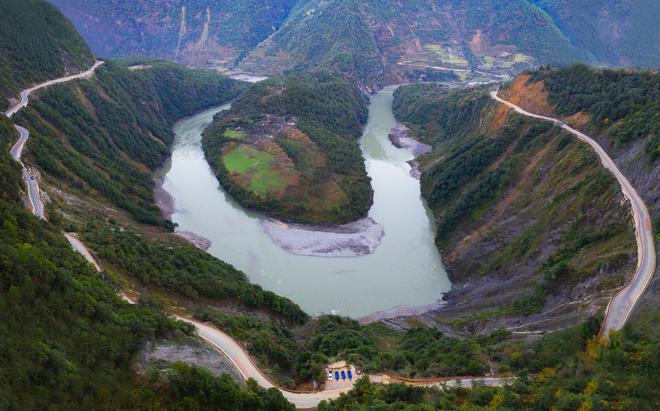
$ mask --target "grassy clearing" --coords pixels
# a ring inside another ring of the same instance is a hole
[[[244,138],[244,133],[241,131],[230,129],[228,129],[224,131],[223,135],[224,137],[236,140],[243,140]]]
[[[270,192],[278,191],[285,188],[286,184],[281,175],[273,169],[275,156],[248,145],[241,145],[225,155],[223,158],[224,165],[230,173],[245,174],[248,178],[247,188],[256,194],[263,196]]]

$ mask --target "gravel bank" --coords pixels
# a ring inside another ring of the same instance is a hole
[[[351,257],[371,254],[379,245],[385,233],[383,226],[377,223],[371,218],[366,218],[349,224],[334,227],[310,226],[287,224],[272,220],[265,221],[263,225],[266,232],[280,247],[293,254],[304,256],[333,257]]]

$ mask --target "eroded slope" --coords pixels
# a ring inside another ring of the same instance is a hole
[[[608,298],[634,270],[635,254],[634,230],[628,208],[618,186],[588,147],[555,127],[522,117],[491,101],[486,90],[479,89],[450,93],[435,86],[410,86],[397,93],[396,110],[399,118],[411,126],[417,137],[435,145],[434,152],[422,158],[422,190],[439,222],[437,242],[456,285],[445,310],[424,317],[429,322],[456,326],[466,332],[477,332],[503,325],[514,331],[558,329],[587,316],[602,312]],[[539,112],[557,110],[545,86],[529,81],[528,74],[500,93],[508,98]],[[589,117],[571,114],[569,121],[589,122]],[[654,177],[647,175],[640,187],[648,189]]]

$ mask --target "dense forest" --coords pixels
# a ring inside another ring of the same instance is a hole
[[[511,385],[501,388],[478,386],[472,389],[461,388],[449,391],[400,385],[373,385],[365,379],[358,381],[354,390],[335,401],[320,404],[319,410],[411,410],[519,410],[523,409],[546,410],[654,410],[660,407],[658,379],[660,344],[648,334],[640,333],[634,326],[630,326],[614,337],[609,345],[588,340],[581,345],[563,344],[554,337],[547,337],[534,348],[533,353],[545,360],[552,358],[542,370],[532,376],[525,372],[519,373],[520,378]],[[514,355],[514,362],[525,362],[523,355]]]
[[[68,409],[203,409],[207,408],[253,410],[293,409],[278,392],[261,390],[253,384],[244,389],[227,376],[214,377],[206,371],[179,364],[170,368],[166,374],[146,376],[136,375],[132,367],[135,356],[146,341],[183,333],[191,334],[190,327],[166,317],[160,312],[145,305],[129,305],[120,299],[104,277],[100,275],[79,255],[70,246],[57,227],[32,216],[19,197],[22,183],[18,167],[4,150],[0,157],[0,341],[0,408],[9,410]],[[13,143],[17,135],[11,123],[0,115],[0,146],[7,148]]]
[[[98,256],[104,263],[139,280],[142,285],[152,289],[161,288],[192,300],[207,298],[217,301],[234,300],[252,309],[263,309],[293,324],[303,323],[308,319],[307,315],[295,304],[288,300],[249,282],[245,274],[190,244],[183,244],[179,241],[173,242],[150,241],[130,231],[124,230],[114,222],[103,223],[91,220],[81,231],[81,237],[89,246],[98,251]]]
[[[581,112],[588,113],[594,126],[598,129],[607,131],[615,146],[625,146],[640,140],[644,143],[649,163],[655,163],[660,157],[660,73],[645,71],[598,70],[582,65],[577,65],[569,68],[559,69],[546,68],[535,72],[529,80],[530,82],[543,81],[548,92],[548,100],[555,107],[559,115],[570,116]]]
[[[153,198],[153,174],[165,160],[174,137],[171,127],[175,121],[212,105],[225,102],[234,97],[244,88],[243,84],[208,71],[186,69],[170,63],[152,61],[148,69],[130,72],[122,63],[108,62],[98,70],[94,78],[52,87],[38,93],[29,106],[16,116],[16,121],[27,126],[31,133],[25,160],[36,166],[50,178],[85,195],[100,198],[127,211],[139,222],[168,226],[172,224],[163,220]]]
[[[237,99],[230,110],[217,116],[213,125],[204,132],[203,146],[206,156],[226,190],[243,205],[288,221],[317,224],[346,223],[362,218],[371,206],[373,193],[357,141],[367,118],[367,101],[357,88],[326,70],[319,70],[281,79],[271,79],[255,84]]]
[[[210,322],[229,333],[244,344],[248,350],[259,362],[260,366],[283,385],[293,387],[310,380],[323,381],[325,365],[335,360],[347,360],[352,362],[364,372],[388,372],[407,377],[466,375],[480,375],[487,371],[484,359],[487,355],[485,347],[476,339],[464,340],[447,336],[439,331],[428,328],[414,327],[404,332],[394,331],[381,324],[362,326],[352,319],[325,315],[297,327],[287,327],[249,315],[234,315],[201,308],[195,314],[198,319]]]
[[[542,63],[565,64],[581,61],[589,62],[592,58],[587,50],[576,48],[543,10],[528,2],[499,0],[481,1],[418,0],[402,2],[389,2],[378,0],[362,1],[319,1],[301,2],[293,8],[287,21],[269,38],[252,51],[241,64],[244,68],[273,74],[297,72],[311,67],[326,66],[348,76],[356,83],[368,87],[385,85],[389,81],[399,81],[407,75],[397,63],[418,58],[422,46],[439,46],[450,49],[466,61],[466,67],[478,69],[486,56],[495,60],[503,60],[503,53],[523,53]],[[429,66],[434,65],[425,58],[420,58],[416,63]],[[519,64],[509,64],[507,71],[519,70]]]
[[[532,0],[528,2],[537,6],[550,16],[557,26],[577,47],[590,51],[597,63],[609,63],[615,66],[628,66],[654,68],[660,66],[660,31],[653,28],[660,15],[660,4],[654,0],[623,0],[613,1],[587,0]]]
[[[265,39],[284,23],[297,0],[249,0],[235,1],[209,0],[194,2],[183,0],[155,0],[140,3],[130,0],[117,0],[110,2],[103,0],[52,0],[74,23],[93,49],[100,55],[111,57],[144,56],[158,57],[190,63],[204,63],[213,59],[226,59],[232,62],[242,54]],[[209,23],[206,41],[201,40],[207,18]]]
[[[451,60],[429,60],[428,47],[448,50],[462,62],[463,67],[502,74],[515,74],[540,64],[564,65],[579,62],[617,66],[657,67],[660,39],[655,23],[660,17],[660,8],[655,0],[621,0],[604,2],[596,0],[463,0],[411,0],[405,1],[355,0],[253,0],[238,2],[211,0],[193,3],[182,0],[153,0],[137,4],[129,0],[104,1],[96,0],[51,0],[70,17],[99,56],[122,57],[139,55],[174,59],[189,65],[233,69],[237,67],[247,72],[275,75],[287,75],[322,66],[335,70],[358,84],[374,89],[390,83],[418,77],[414,66],[453,65]],[[412,66],[397,64],[412,60],[417,63]]]
[[[3,17],[0,27],[0,111],[9,107],[8,98],[17,98],[19,91],[34,83],[38,83],[61,76],[66,73],[75,73],[91,67],[94,61],[93,55],[82,38],[64,16],[53,6],[41,0],[3,0],[0,4],[0,13]],[[25,30],[24,27],[38,27],[40,30]]]

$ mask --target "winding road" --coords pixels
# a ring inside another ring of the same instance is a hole
[[[321,401],[337,399],[342,393],[346,393],[352,390],[352,386],[334,389],[311,392],[296,391],[283,388],[274,383],[259,369],[250,356],[237,341],[227,334],[212,326],[180,316],[174,316],[179,320],[186,322],[195,326],[199,336],[215,349],[225,355],[233,364],[240,373],[244,379],[253,378],[262,388],[275,388],[281,391],[286,399],[300,409],[315,408]],[[444,388],[468,387],[479,384],[491,386],[503,386],[513,382],[516,377],[479,376],[431,378],[419,380],[415,380],[386,375],[368,375],[369,379],[375,383],[400,383],[417,386]]]
[[[29,102],[29,97],[32,92],[54,85],[69,82],[77,79],[90,78],[94,73],[98,67],[105,63],[102,61],[96,60],[93,66],[88,70],[81,73],[47,81],[36,85],[28,89],[21,91],[20,96],[20,101],[15,105],[5,112],[5,115],[10,118],[19,111],[27,106]]]
[[[199,337],[215,350],[228,358],[244,380],[252,378],[262,387],[267,389],[274,388],[279,390],[287,400],[299,409],[308,409],[317,407],[321,401],[327,401],[339,398],[341,394],[346,393],[353,389],[352,385],[340,388],[315,391],[297,391],[284,388],[276,384],[262,372],[245,349],[234,339],[226,333],[211,325],[178,315],[172,315],[178,320],[185,322],[194,326]],[[372,382],[381,384],[398,383],[421,387],[451,388],[470,387],[478,384],[490,386],[502,386],[512,383],[517,377],[485,376],[477,376],[428,378],[416,380],[383,374],[384,375],[367,375]],[[90,251],[75,233],[64,233],[65,236],[75,250],[79,253],[100,272],[102,268]],[[119,293],[120,297],[129,304],[137,304],[137,302],[123,293]]]
[[[618,181],[624,195],[630,202],[636,230],[636,237],[638,252],[638,261],[637,268],[631,281],[618,292],[610,301],[607,307],[601,331],[601,335],[608,339],[610,330],[617,331],[624,327],[635,307],[650,284],[654,275],[656,266],[656,258],[654,234],[650,215],[644,202],[631,184],[604,149],[593,139],[581,132],[567,125],[559,119],[531,113],[518,106],[499,97],[498,90],[490,92],[491,98],[509,107],[523,115],[545,121],[551,122],[577,137],[584,142],[590,145],[599,157],[603,165]]]
[[[27,187],[28,199],[32,213],[40,219],[45,220],[45,208],[41,197],[41,193],[38,183],[38,174],[32,171],[22,162],[21,157],[26,143],[29,137],[29,131],[25,128],[15,124],[15,128],[19,133],[19,138],[10,151],[12,158],[20,164],[22,168],[22,175]],[[4,113],[10,120],[17,112],[26,107],[29,103],[29,98],[32,93],[38,90],[54,85],[69,82],[76,79],[89,78],[93,75],[97,68],[103,64],[103,61],[96,60],[94,64],[89,70],[73,75],[47,81],[20,92],[20,101]]]

